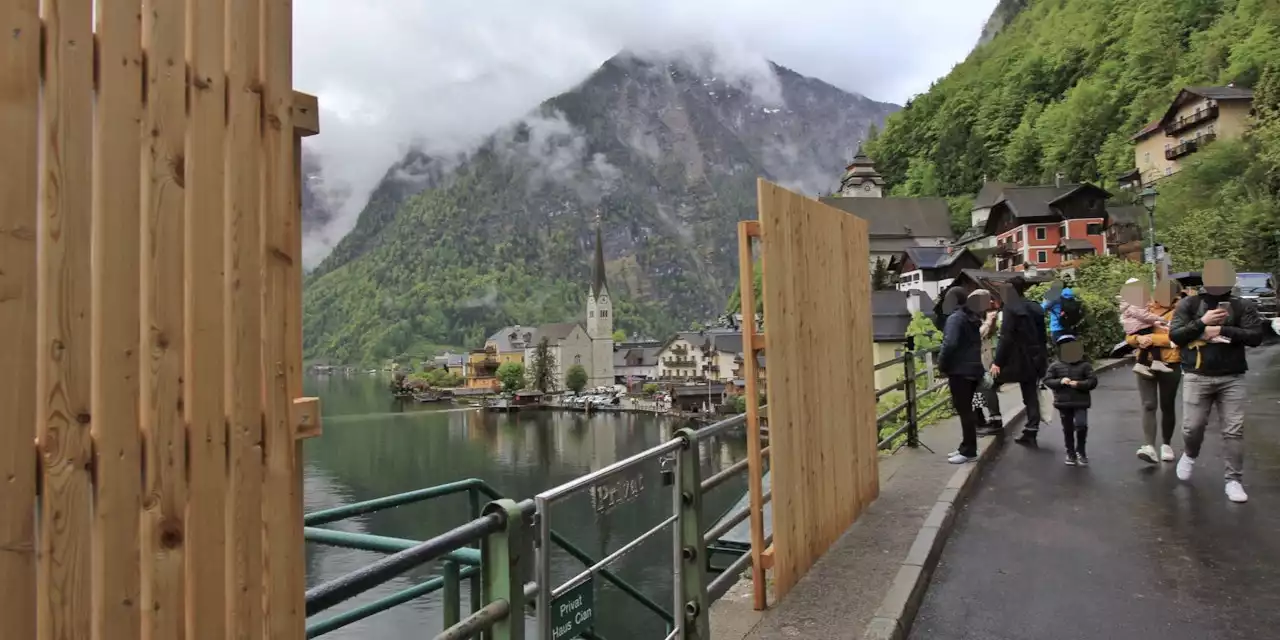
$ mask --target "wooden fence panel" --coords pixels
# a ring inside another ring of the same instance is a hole
[[[141,500],[139,417],[140,317],[140,215],[142,76],[140,0],[99,0],[96,13],[99,54],[99,84],[95,119],[93,231],[93,301],[92,428],[95,450],[95,488],[93,534],[93,629],[95,638],[134,638],[140,634],[140,576],[139,515]]]
[[[225,66],[224,38],[225,4],[223,0],[187,0],[186,41],[189,81],[188,91],[189,119],[186,133],[185,176],[185,330],[184,383],[190,391],[184,405],[189,441],[189,483],[186,510],[186,635],[193,640],[225,640],[227,623],[224,614],[227,595],[225,549],[225,526],[227,446],[224,405],[224,354],[223,281],[224,210]]]
[[[186,115],[186,11],[185,0],[151,0],[143,14],[143,40],[146,50],[144,135],[142,195],[142,256],[143,344],[148,357],[142,366],[141,395],[146,497],[142,515],[142,586],[144,638],[181,640],[184,636],[186,460],[185,404],[190,392],[184,385],[184,211]]]
[[[865,221],[761,180],[758,192],[761,233],[768,387],[776,597],[783,597],[878,493],[875,446],[875,417],[867,233]]]
[[[0,413],[0,535],[0,581],[6,593],[0,600],[0,624],[16,638],[36,638],[36,549],[34,513],[37,467],[32,442],[36,432],[36,389],[37,255],[38,143],[41,41],[38,0],[5,0],[0,6],[0,58],[0,162],[5,171],[0,181],[0,328]]]
[[[93,90],[92,0],[43,0],[42,11],[46,26],[44,41],[45,82],[41,118],[41,236],[39,249],[36,395],[39,399],[38,433],[43,470],[40,527],[38,637],[53,639],[89,637],[92,605],[90,573],[91,553],[91,342],[92,328],[90,320]]]
[[[229,413],[228,454],[228,496],[226,524],[228,592],[225,611],[229,638],[240,640],[262,637],[264,592],[263,577],[263,423],[262,238],[262,196],[259,176],[262,158],[259,141],[261,104],[260,97],[259,48],[260,0],[227,0],[227,132],[225,209],[225,376],[226,407]]]

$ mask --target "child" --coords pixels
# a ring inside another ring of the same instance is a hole
[[[1147,309],[1147,290],[1137,279],[1130,279],[1118,299],[1121,321],[1126,335],[1151,335],[1157,326],[1167,330],[1168,327],[1163,318]],[[1173,370],[1160,360],[1159,350],[1151,348],[1137,349],[1136,362],[1133,368],[1134,372],[1146,378],[1153,378],[1153,371],[1170,374]],[[1139,297],[1143,304],[1133,304],[1129,299]]]
[[[1054,392],[1053,404],[1061,416],[1066,452],[1065,464],[1069,466],[1087,466],[1089,462],[1086,452],[1088,425],[1087,413],[1091,405],[1091,390],[1097,387],[1097,378],[1090,363],[1084,358],[1082,344],[1074,339],[1068,339],[1060,344],[1059,358],[1049,366],[1044,383]]]

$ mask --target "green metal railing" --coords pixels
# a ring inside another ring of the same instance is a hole
[[[939,350],[935,347],[914,351],[908,350],[901,356],[874,365],[875,372],[900,364],[903,368],[903,376],[901,380],[876,391],[877,402],[888,393],[899,390],[904,392],[905,400],[877,416],[877,428],[882,429],[902,413],[906,413],[904,423],[879,441],[878,448],[882,450],[891,448],[898,439],[905,435],[902,445],[914,448],[919,446],[919,430],[927,417],[949,404],[949,395],[945,394],[921,412],[921,401],[924,397],[944,390],[948,386],[945,377],[936,380],[934,361]],[[922,389],[919,380],[923,378],[925,382]]]
[[[307,624],[307,638],[314,638],[440,590],[445,627],[436,640],[478,637],[483,633],[494,640],[524,639],[524,610],[531,605],[539,620],[540,638],[552,638],[548,625],[553,596],[565,593],[595,575],[605,580],[660,619],[669,632],[666,638],[708,638],[709,602],[727,589],[751,560],[746,552],[708,583],[707,547],[749,516],[749,508],[743,508],[708,532],[703,526],[702,497],[748,469],[745,459],[703,480],[699,463],[700,446],[714,436],[746,422],[742,414],[699,429],[682,429],[669,441],[543,493],[535,500],[517,503],[507,499],[483,481],[475,478],[314,512],[305,516],[304,538],[311,543],[389,554],[375,563],[308,590],[305,602],[308,619],[420,566],[439,560],[441,573],[395,593]],[[671,478],[674,515],[602,559],[596,560],[550,528],[546,508],[538,508],[548,495],[561,496],[586,488],[644,461],[673,459],[675,469]],[[319,526],[358,516],[462,493],[469,497],[471,521],[429,540],[421,541],[328,529]],[[673,609],[666,609],[613,573],[608,566],[669,525],[673,530]],[[565,584],[552,587],[549,577],[550,548],[554,545],[584,565],[584,570]],[[470,581],[470,615],[462,618],[461,583]],[[534,551],[536,546],[538,578],[532,582]],[[580,635],[590,640],[600,638],[589,629]]]

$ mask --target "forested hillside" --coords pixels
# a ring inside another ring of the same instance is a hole
[[[1183,265],[1190,266],[1207,255],[1230,255],[1241,267],[1275,267],[1280,209],[1277,198],[1280,143],[1276,112],[1280,79],[1280,3],[1273,0],[1005,0],[998,11],[1010,17],[990,41],[980,44],[962,64],[888,120],[881,134],[866,149],[897,194],[959,196],[975,194],[985,178],[1025,184],[1049,182],[1059,172],[1069,181],[1089,180],[1115,191],[1116,177],[1134,167],[1130,137],[1165,109],[1181,87],[1234,84],[1256,89],[1257,124],[1247,140],[1215,143],[1191,158],[1183,172],[1160,183],[1159,236]]]

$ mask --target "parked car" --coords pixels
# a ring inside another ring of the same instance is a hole
[[[1258,306],[1259,314],[1268,319],[1277,317],[1276,279],[1271,273],[1248,272],[1237,274],[1236,291],[1241,298],[1252,301]]]

